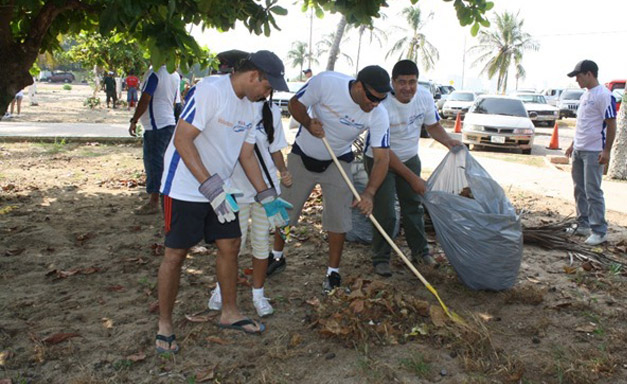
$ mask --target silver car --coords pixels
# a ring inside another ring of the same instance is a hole
[[[530,118],[534,124],[545,123],[549,126],[553,126],[559,117],[559,110],[555,107],[548,104],[544,96],[539,94],[517,93],[512,95],[522,100],[529,114]]]
[[[559,118],[570,117],[577,117],[577,111],[580,103],[580,99],[584,92],[584,90],[580,89],[565,89],[560,96],[557,107],[559,108]]]

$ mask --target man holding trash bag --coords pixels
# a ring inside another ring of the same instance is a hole
[[[393,93],[382,103],[388,111],[390,123],[390,161],[388,173],[374,196],[373,215],[391,237],[396,223],[395,206],[395,196],[399,200],[404,230],[414,261],[435,265],[435,260],[430,255],[424,228],[424,210],[419,196],[425,193],[425,181],[420,177],[421,163],[418,154],[418,143],[422,126],[425,125],[431,137],[450,149],[462,143],[450,137],[439,122],[440,118],[437,112],[432,96],[428,90],[418,86],[419,71],[415,63],[409,60],[401,60],[393,67],[392,76]],[[391,276],[390,261],[391,247],[377,230],[373,230],[373,255],[372,259],[375,273],[385,277]],[[367,144],[364,161],[367,172],[371,174],[373,167],[372,147]]]
[[[283,193],[283,198],[292,204],[294,208],[289,214],[291,226],[296,224],[304,204],[316,184],[321,184],[323,195],[323,228],[328,231],[329,251],[329,264],[323,284],[323,292],[329,292],[341,285],[339,266],[346,233],[352,228],[350,209],[352,194],[321,138],[327,139],[334,154],[340,161],[345,172],[350,175],[350,162],[354,159],[351,144],[363,131],[368,130],[368,139],[372,148],[373,163],[370,180],[359,202],[353,202],[352,206],[360,209],[363,214],[371,215],[373,197],[386,174],[388,166],[389,122],[385,108],[378,107],[391,90],[389,74],[380,66],[367,66],[359,72],[356,79],[340,73],[328,71],[312,77],[290,101],[289,108],[293,117],[301,124],[292,151],[288,156],[287,167],[293,178],[293,186]],[[268,269],[268,275],[281,270],[285,265],[283,250],[285,242],[277,231]]]

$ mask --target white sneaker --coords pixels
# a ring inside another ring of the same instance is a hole
[[[591,230],[590,228],[582,227],[575,225],[571,227],[566,229],[566,233],[570,235],[582,236],[590,236],[591,234]]]
[[[260,298],[262,299],[257,300],[253,300],[253,303],[255,308],[257,312],[260,317],[264,317],[273,314],[274,310],[270,303],[268,298],[264,297]]]
[[[210,310],[214,310],[218,311],[222,309],[221,293],[219,290],[215,289],[212,292],[210,299],[208,301],[208,307]]]
[[[603,235],[595,233],[593,233],[586,239],[585,244],[594,246],[597,245],[601,244],[607,241],[607,235],[605,234]]]

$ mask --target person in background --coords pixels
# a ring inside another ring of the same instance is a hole
[[[308,68],[303,71],[303,73],[305,76],[305,81],[308,81],[313,75],[313,74],[312,70]]]
[[[106,74],[104,81],[104,89],[106,93],[106,100],[107,108],[110,108],[110,102],[112,101],[113,105],[113,109],[117,109],[117,104],[116,85],[115,80],[113,76],[113,72],[111,71]]]
[[[138,100],[138,94],[137,90],[140,84],[139,79],[134,73],[134,69],[131,69],[125,81],[126,82],[127,94],[128,109],[135,107]]]
[[[586,244],[595,246],[607,242],[607,223],[605,219],[605,203],[601,184],[605,166],[609,161],[611,150],[616,132],[616,101],[610,90],[598,83],[598,67],[596,63],[590,60],[584,60],[576,64],[575,69],[566,75],[570,77],[574,77],[581,88],[587,88],[581,97],[578,109],[574,140],[565,152],[566,156],[571,158],[572,166],[571,171],[574,187],[574,195],[576,203],[577,223],[572,227],[567,229],[568,233],[580,236],[587,236]]]

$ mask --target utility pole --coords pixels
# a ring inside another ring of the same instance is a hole
[[[465,68],[466,48],[466,35],[464,35],[463,57],[462,64],[462,71],[461,90],[465,89],[464,88],[464,84]]]
[[[310,19],[309,38],[309,44],[308,49],[309,47],[308,60],[308,68],[311,69],[312,51],[312,41],[313,21],[313,8],[310,8]]]

